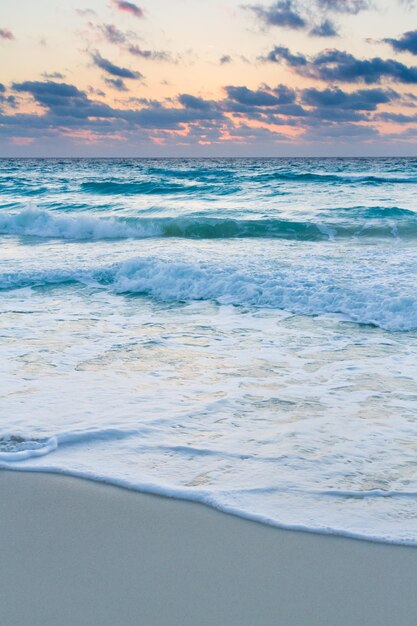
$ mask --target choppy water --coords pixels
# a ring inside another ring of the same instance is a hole
[[[417,545],[417,159],[304,159],[292,160],[0,160],[0,466],[23,470],[55,471],[104,480],[134,488],[202,501],[224,510],[272,524]]]

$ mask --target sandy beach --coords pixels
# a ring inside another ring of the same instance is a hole
[[[220,513],[202,505],[153,496],[64,476],[0,471],[0,590],[1,624],[5,626],[239,626],[305,625],[330,626],[411,626],[417,623],[417,549],[281,530]]]

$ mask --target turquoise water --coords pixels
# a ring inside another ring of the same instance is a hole
[[[230,512],[280,526],[402,543],[417,543],[417,295],[415,284],[417,265],[417,159],[375,159],[59,160],[0,160],[0,465],[14,469],[62,472],[158,493],[202,501]]]

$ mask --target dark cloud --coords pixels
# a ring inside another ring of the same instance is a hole
[[[251,90],[243,86],[238,87],[230,86],[225,88],[228,98],[223,104],[228,112],[232,112],[237,118],[261,122],[267,125],[291,125],[306,129],[313,125],[324,121],[334,123],[371,122],[373,113],[377,111],[380,105],[389,104],[401,97],[398,93],[389,89],[364,89],[348,92],[335,87],[321,90],[313,88],[301,90],[294,90],[283,84],[274,89],[265,86],[261,89]]]
[[[229,99],[249,107],[253,106],[262,107],[276,106],[279,102],[279,98],[269,92],[261,90],[253,91],[244,86],[239,87],[229,86],[225,88]]]
[[[48,105],[60,98],[74,98],[83,96],[83,92],[73,85],[65,83],[58,83],[51,81],[26,81],[19,83],[13,83],[12,88],[16,91],[23,92],[27,92],[33,95],[37,99],[39,103]]]
[[[293,29],[306,29],[307,23],[300,13],[298,8],[292,0],[279,0],[268,7],[260,5],[249,5],[248,8],[254,12],[263,25],[268,26],[276,26],[285,27]]]
[[[181,94],[178,96],[178,100],[185,108],[192,109],[202,111],[207,111],[212,110],[213,106],[212,102],[194,96],[189,94]]]
[[[25,81],[20,83],[12,83],[13,91],[29,93],[42,106],[49,110],[54,116],[63,118],[64,117],[86,118],[91,117],[112,117],[112,109],[107,105],[90,100],[83,91],[81,91],[73,85],[65,83],[57,83],[53,81]]]
[[[84,137],[89,141],[114,141],[118,139],[136,146],[138,141],[147,142],[149,146],[155,141],[174,146],[204,144],[234,138],[238,141],[251,141],[255,137],[288,137],[285,133],[278,132],[277,127],[293,126],[303,141],[314,141],[321,137],[325,142],[337,137],[370,138],[379,135],[373,126],[377,122],[390,121],[405,125],[408,131],[411,123],[416,123],[416,115],[400,115],[384,110],[384,106],[397,102],[401,104],[408,95],[402,95],[391,89],[376,88],[345,91],[337,87],[297,89],[284,85],[273,87],[262,85],[257,89],[250,89],[243,85],[225,87],[225,97],[218,100],[211,100],[184,93],[171,100],[161,101],[133,98],[125,100],[123,108],[116,108],[93,99],[98,93],[90,90],[89,94],[68,83],[49,81],[26,81],[11,85],[16,93],[29,93],[43,108],[42,114],[0,114],[0,137],[30,137],[44,145],[49,141],[61,141],[62,137],[78,142]],[[106,77],[106,85],[123,92],[124,83],[120,78]],[[0,104],[5,102],[6,88],[0,84]]]
[[[109,74],[120,78],[131,79],[140,79],[144,77],[140,72],[131,70],[123,67],[117,66],[110,61],[104,58],[97,51],[91,54],[92,59],[95,65]]]
[[[407,84],[417,84],[417,66],[409,67],[395,60],[376,57],[369,59],[359,59],[348,53],[335,49],[328,49],[312,57],[307,57],[301,54],[293,55],[288,48],[281,46],[276,46],[266,57],[262,57],[262,61],[279,63],[284,61],[298,73],[304,76],[330,82],[364,82],[368,84],[379,83],[385,79]]]
[[[224,115],[214,103],[184,94],[179,98],[182,108],[167,106],[151,100],[145,108],[135,110],[113,108],[106,104],[92,100],[82,91],[72,85],[63,83],[32,81],[12,84],[14,91],[29,93],[41,105],[47,110],[47,114],[36,116],[8,116],[14,118],[7,121],[12,124],[28,122],[28,130],[33,123],[36,127],[49,128],[53,125],[57,130],[60,126],[73,127],[78,125],[92,129],[111,127],[112,131],[132,129],[138,127],[148,129],[173,129],[180,130],[183,124],[222,119]],[[0,125],[4,122],[0,118]]]
[[[219,120],[223,118],[223,114],[212,107],[206,109],[189,107],[179,108],[168,107],[158,104],[136,111],[125,112],[124,118],[129,122],[137,125],[145,129],[160,129],[181,130],[184,124],[199,123],[209,120]]]
[[[15,39],[15,38],[12,32],[8,29],[4,28],[0,28],[0,39],[8,40],[12,40]]]
[[[275,46],[268,54],[266,57],[260,57],[260,61],[267,62],[279,63],[284,60],[289,66],[294,67],[299,67],[306,66],[308,62],[307,58],[301,54],[295,54],[291,53],[287,47],[281,46]]]
[[[12,95],[4,95],[6,94],[6,90],[5,86],[0,83],[0,110],[2,109],[3,105],[6,105],[13,109],[17,108],[17,103],[16,98]]]
[[[319,24],[313,27],[310,31],[310,36],[321,37],[334,37],[338,36],[337,30],[333,22],[329,19],[325,19]]]
[[[391,59],[386,60],[379,57],[375,57],[370,59],[359,59],[348,53],[337,50],[327,50],[316,56],[313,61],[312,75],[329,81],[358,82],[362,81],[368,84],[375,83],[379,83],[382,79],[387,78],[399,82],[411,84],[417,83],[417,67],[409,67],[401,63]]]
[[[219,60],[220,65],[224,65],[228,64],[232,62],[232,57],[229,55],[223,55]]]
[[[417,55],[417,30],[409,31],[405,33],[400,37],[396,39],[392,38],[387,38],[383,40],[385,42],[391,45],[394,50],[398,52],[409,52],[414,55]]]
[[[134,3],[122,0],[115,0],[114,3],[119,10],[125,12],[129,13],[134,16],[138,18],[143,18],[144,14],[143,10]]]
[[[402,124],[417,123],[417,114],[413,115],[408,115],[392,112],[381,112],[377,117],[383,121],[397,123]]]
[[[245,5],[245,8],[254,12],[260,22],[266,27],[277,26],[293,29],[308,30],[310,35],[316,37],[332,37],[337,36],[338,32],[333,22],[327,14],[346,14],[355,15],[362,11],[369,9],[372,5],[371,0],[278,0],[269,6],[261,5]]]
[[[116,44],[125,44],[127,39],[126,35],[121,31],[113,24],[101,24],[96,27],[101,31],[101,32],[104,37],[108,42]]]
[[[364,89],[351,92],[346,92],[338,88],[331,88],[320,90],[314,88],[304,89],[301,93],[301,97],[304,104],[322,108],[327,107],[344,110],[375,111],[379,104],[384,104],[389,103],[399,98],[399,96],[394,90],[374,89]]]
[[[334,141],[338,139],[343,139],[349,142],[351,146],[353,139],[375,139],[379,137],[378,129],[371,125],[363,125],[347,122],[334,121],[336,123],[329,123],[325,119],[322,124],[315,124],[311,126],[303,136],[303,139],[309,141],[328,141],[333,144]]]
[[[319,7],[327,11],[333,11],[331,12],[350,14],[355,15],[362,11],[367,10],[371,8],[371,4],[370,0],[316,0]]]
[[[138,57],[149,60],[172,62],[173,60],[171,54],[165,51],[151,50],[144,49],[132,41],[132,33],[125,33],[112,24],[101,24],[96,26],[106,41],[110,43],[118,45],[131,54]]]
[[[275,107],[278,105],[294,103],[295,97],[295,91],[281,84],[274,90],[251,90],[244,86],[229,86],[225,87],[226,92],[229,99],[247,107]]]
[[[87,90],[89,94],[101,96],[99,97],[105,97],[106,94],[100,89],[98,89],[90,85]]]
[[[44,72],[40,75],[44,78],[49,79],[64,79],[65,77],[62,73],[58,72]]]
[[[125,92],[129,91],[122,78],[104,78],[105,83],[110,87],[116,90],[121,92]]]
[[[131,54],[139,57],[145,59],[157,61],[174,62],[170,53],[165,51],[151,50],[142,49],[141,47],[135,44],[129,44],[126,49]]]

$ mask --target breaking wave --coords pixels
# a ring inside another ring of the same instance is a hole
[[[279,309],[298,314],[313,316],[328,314],[340,314],[357,323],[377,326],[390,331],[411,331],[417,329],[417,296],[411,283],[408,288],[401,284],[397,288],[397,279],[377,272],[370,278],[363,277],[359,268],[357,277],[338,275],[338,269],[330,267],[324,272],[322,267],[317,267],[314,271],[283,262],[269,268],[261,265],[246,268],[231,264],[218,265],[214,262],[169,260],[155,257],[139,257],[128,261],[103,267],[84,269],[57,269],[0,274],[0,290],[77,283],[110,290],[118,294],[129,294],[149,297],[162,301],[179,303],[203,300],[232,305]]]
[[[308,241],[320,241],[338,238],[360,237],[373,238],[417,238],[417,215],[411,211],[393,207],[392,209],[376,208],[371,212],[356,213],[352,208],[349,222],[330,219],[325,222],[299,221],[280,219],[239,219],[190,216],[146,218],[142,217],[121,218],[80,215],[72,216],[65,214],[30,208],[14,213],[0,213],[0,234],[81,241],[91,241],[117,239],[170,238],[210,239],[221,238],[271,238]]]

